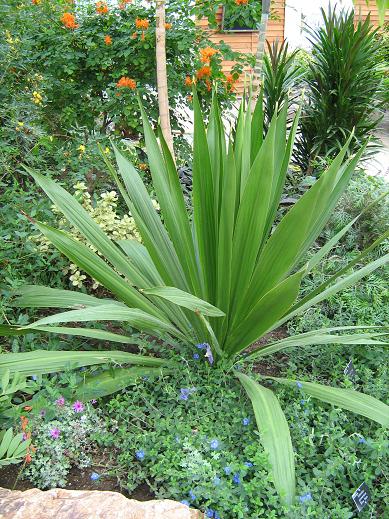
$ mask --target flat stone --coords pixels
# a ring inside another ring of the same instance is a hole
[[[156,500],[144,502],[128,499],[120,493],[107,491],[84,491],[57,489],[42,491],[38,489],[32,489],[22,492],[0,488],[0,519],[143,519],[203,519],[203,514],[184,505],[170,500]]]

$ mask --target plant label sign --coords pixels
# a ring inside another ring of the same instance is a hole
[[[356,374],[356,371],[352,362],[352,360],[351,359],[344,370],[344,374],[350,377],[351,378],[355,378]]]
[[[363,508],[367,505],[370,500],[371,497],[369,489],[366,483],[364,481],[357,489],[354,493],[353,492],[352,498],[357,508],[358,512],[362,511]]]

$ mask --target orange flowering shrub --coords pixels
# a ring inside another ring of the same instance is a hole
[[[192,86],[192,78],[190,76],[186,76],[185,81],[185,85],[189,87]]]
[[[149,25],[149,21],[148,19],[136,18],[135,22],[136,28],[141,29],[143,30],[148,29]]]
[[[172,24],[170,23],[165,23],[165,29],[168,30],[172,28]]]
[[[204,77],[208,77],[210,76],[212,72],[211,67],[207,66],[202,66],[196,73],[196,77],[199,79],[203,79]]]
[[[99,14],[108,14],[109,10],[108,5],[105,3],[107,2],[100,1],[96,3],[96,12]]]
[[[32,4],[35,5],[39,5],[41,2],[41,0],[32,0]]]
[[[106,45],[112,45],[112,40],[111,36],[107,35],[104,37],[104,41]]]
[[[246,5],[248,4],[248,0],[235,0],[236,5]]]
[[[78,28],[78,23],[77,25],[75,17],[72,13],[66,12],[62,15],[61,20],[62,24],[67,28],[69,29],[73,29]]]
[[[116,85],[119,88],[129,88],[133,91],[136,87],[136,81],[127,77],[124,76],[120,78]]]
[[[219,52],[218,51],[218,50],[211,47],[208,47],[200,49],[200,54],[201,56],[200,61],[204,63],[209,63],[212,56]]]

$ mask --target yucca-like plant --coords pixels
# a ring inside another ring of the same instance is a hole
[[[298,122],[298,114],[287,135],[287,104],[273,119],[263,141],[263,106],[258,103],[253,114],[242,103],[233,137],[227,142],[217,101],[214,96],[208,128],[204,124],[197,96],[194,92],[193,192],[191,217],[186,207],[174,162],[161,133],[158,142],[142,108],[145,138],[153,183],[162,214],[156,211],[135,167],[115,148],[118,173],[107,160],[107,165],[139,229],[144,244],[132,240],[113,243],[77,201],[54,181],[36,172],[30,173],[57,207],[93,248],[73,239],[69,234],[39,222],[33,223],[69,259],[105,287],[117,299],[101,299],[73,291],[31,286],[22,289],[13,305],[20,307],[68,309],[22,327],[2,325],[0,332],[7,335],[44,332],[75,335],[120,343],[132,343],[132,338],[100,329],[80,327],[80,323],[94,321],[122,321],[143,332],[195,345],[202,344],[209,364],[220,363],[242,383],[253,405],[262,444],[269,457],[275,485],[284,502],[293,503],[295,493],[294,455],[288,425],[275,393],[266,386],[266,375],[263,385],[234,367],[241,354],[257,340],[308,308],[356,282],[387,262],[389,254],[348,273],[369,251],[364,251],[351,263],[305,297],[299,298],[300,283],[350,228],[354,220],[304,262],[305,253],[315,241],[347,185],[362,152],[346,159],[348,141],[331,165],[274,228]],[[27,375],[48,373],[73,367],[111,363],[111,369],[87,378],[80,389],[87,398],[105,395],[129,385],[139,376],[173,369],[168,360],[117,351],[38,351],[0,355],[0,373],[7,369]],[[387,344],[387,331],[381,327],[346,327],[318,330],[252,347],[245,359],[263,358],[291,347],[330,344]],[[389,407],[370,396],[351,390],[304,382],[304,391],[313,397],[368,417],[384,426],[389,426]],[[273,378],[279,385],[294,386],[298,381],[282,378]],[[384,241],[382,235],[368,250]],[[66,327],[65,323],[77,323],[77,327]]]
[[[271,121],[276,110],[281,111],[285,103],[290,102],[290,91],[295,85],[298,78],[302,76],[303,72],[302,67],[297,64],[295,59],[298,51],[288,52],[288,44],[285,39],[280,43],[277,39],[271,44],[266,40],[268,52],[264,57],[263,78],[263,93],[264,103],[265,123],[266,129]]]

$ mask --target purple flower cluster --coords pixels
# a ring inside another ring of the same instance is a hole
[[[65,398],[62,396],[60,396],[55,402],[55,404],[59,407],[63,407],[65,404]]]
[[[209,344],[207,343],[198,343],[200,344],[196,344],[196,347],[201,350],[205,350],[205,352],[204,356],[208,361],[210,365],[212,365],[214,361],[214,360],[211,348]]]
[[[308,501],[312,500],[312,497],[310,492],[308,492],[304,494],[300,496],[299,495],[299,499],[300,503],[304,503]]]

